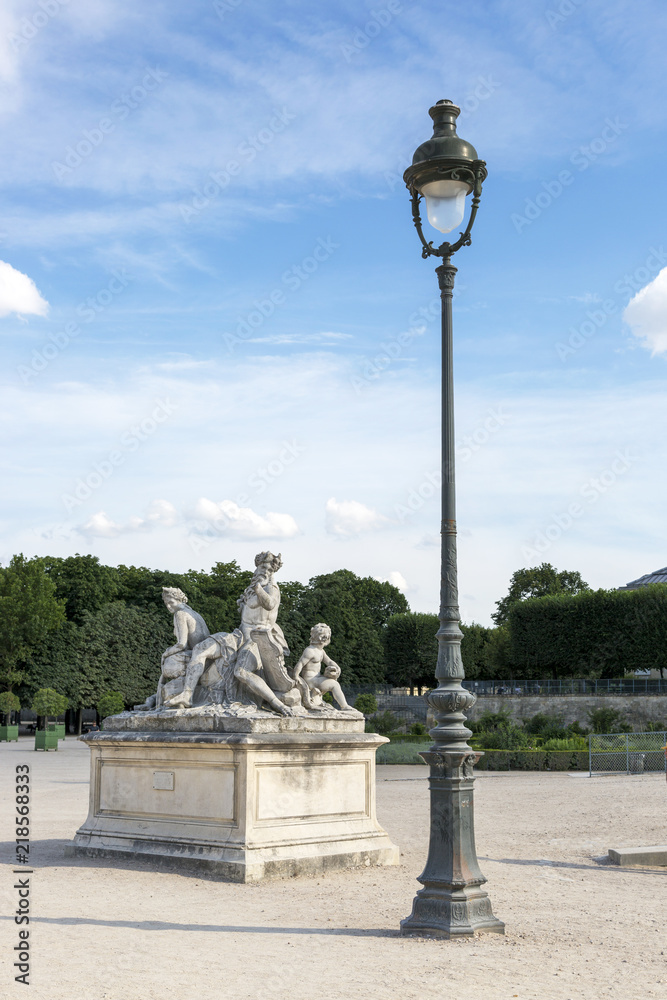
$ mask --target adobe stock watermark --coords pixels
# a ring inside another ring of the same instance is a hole
[[[593,506],[619,481],[639,459],[627,449],[618,450],[608,468],[583,484],[579,490],[579,495],[585,503],[578,500],[569,504],[565,510],[553,515],[552,519],[545,528],[537,532],[532,540],[522,546],[521,551],[524,558],[528,560],[535,559],[542,555],[556,542]]]
[[[100,118],[96,125],[89,129],[84,129],[79,140],[66,148],[62,162],[58,160],[52,161],[51,168],[57,180],[61,181],[67,178],[101,146],[107,136],[115,131],[118,124],[123,121],[147,99],[170,74],[162,70],[149,68],[145,72],[140,82],[134,86],[111,104],[106,115]]]
[[[233,12],[240,7],[245,0],[213,0],[213,7],[221,21],[225,20],[226,15]]]
[[[60,355],[82,332],[81,326],[75,322],[69,322],[58,332],[49,334],[47,342],[39,349],[33,349],[30,364],[17,366],[17,372],[23,384],[29,384],[34,377],[46,369],[52,361]],[[111,272],[112,277],[104,287],[75,306],[75,312],[82,322],[87,324],[92,322],[107,309],[114,299],[126,289],[131,279],[124,267]]]
[[[280,307],[286,303],[290,292],[298,291],[333,253],[340,248],[340,244],[334,242],[330,235],[325,239],[320,237],[311,253],[281,274],[280,283],[264,296],[253,301],[252,308],[247,314],[237,317],[237,324],[234,331],[223,334],[223,340],[229,351],[233,352],[236,346],[250,339],[276,311]]]
[[[33,11],[29,16],[25,16],[21,19],[19,32],[9,34],[8,39],[13,49],[17,52],[23,52],[47,24],[61,12],[62,8],[68,6],[71,0],[39,0]]]
[[[239,175],[244,167],[253,162],[259,153],[268,147],[279,134],[298,116],[284,107],[276,112],[265,126],[239,144],[236,149],[236,156],[228,161],[221,169],[210,172],[200,187],[192,188],[193,198],[188,202],[180,205],[181,218],[187,223],[196,217],[227,189],[233,178]]]
[[[564,169],[559,172],[556,177],[542,183],[541,190],[532,198],[525,198],[523,214],[512,213],[510,219],[518,235],[535,221],[574,183],[576,176],[570,169]],[[599,135],[586,145],[582,145],[572,152],[569,162],[581,172],[585,171],[601,156],[608,152],[620,136],[629,126],[618,118],[607,118]]]
[[[177,404],[168,399],[155,399],[155,404],[149,415],[133,425],[121,435],[118,446],[110,451],[106,457],[95,463],[92,470],[84,476],[79,477],[70,492],[61,494],[61,499],[68,514],[84,503],[111,478],[117,468],[123,465],[128,455],[138,451],[141,446],[154,435],[161,425],[166,422],[177,408]]]
[[[645,263],[615,282],[613,289],[619,298],[608,298],[600,302],[599,307],[587,310],[583,321],[568,330],[569,336],[566,342],[559,341],[554,347],[558,356],[563,363],[573,355],[599,331],[603,328],[610,317],[614,315],[627,304],[627,300],[633,296],[651,280],[667,263],[667,254],[663,247],[651,248]]]
[[[463,435],[462,439],[456,443],[456,458],[463,462],[467,462],[482,448],[489,442],[491,438],[509,422],[511,418],[509,414],[504,411],[502,403],[494,408],[489,409],[485,418],[477,425],[472,433]]]
[[[510,415],[503,411],[503,405],[488,410],[488,415],[478,425],[472,433],[464,435],[455,445],[457,459],[464,463],[468,461],[489,442],[492,437],[510,421]],[[393,508],[395,517],[399,523],[403,523],[422,508],[428,501],[439,495],[442,482],[441,470],[434,470],[426,473],[420,483],[415,487],[410,489],[403,503],[396,503]]]
[[[550,28],[554,30],[567,20],[585,4],[588,0],[562,0],[556,7],[545,12],[545,17]]]
[[[406,519],[410,517],[418,511],[430,500],[439,493],[442,482],[442,475],[438,469],[425,474],[421,482],[415,487],[409,490],[404,503],[394,503],[394,515],[399,523],[405,523]]]
[[[354,57],[367,48],[371,41],[393,22],[396,17],[402,13],[404,8],[399,0],[388,0],[387,4],[379,10],[371,10],[369,20],[362,26],[356,29],[350,42],[343,43],[340,48],[346,62],[350,63]]]
[[[482,103],[487,100],[500,88],[501,84],[494,80],[492,76],[484,76],[480,75],[471,91],[469,91],[460,103],[461,113],[457,119],[459,123],[474,115]],[[396,163],[396,170],[384,171],[383,178],[392,193],[398,187],[404,187],[403,174],[406,164]]]
[[[260,496],[277,480],[282,477],[300,456],[308,450],[294,439],[290,441],[283,441],[276,455],[269,462],[253,471],[247,478],[245,490],[237,495],[231,502],[236,508],[247,508],[256,498]],[[233,525],[233,520],[218,505],[214,515],[205,519],[199,519],[194,522],[189,539],[192,550],[196,554],[209,547],[217,538],[226,536]]]
[[[408,319],[409,326],[407,330],[393,336],[379,345],[379,351],[371,357],[363,359],[356,374],[351,377],[350,383],[357,395],[376,382],[393,363],[402,359],[407,349],[413,344],[415,340],[426,332],[428,325],[441,316],[441,300],[439,296],[413,312]],[[466,285],[460,284],[453,289],[453,300],[466,290]]]

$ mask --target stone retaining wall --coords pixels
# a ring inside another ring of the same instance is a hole
[[[588,713],[592,710],[600,708],[609,708],[619,710],[635,730],[639,730],[647,722],[656,722],[667,724],[667,695],[592,696],[579,695],[561,696],[534,696],[488,696],[480,697],[468,717],[473,722],[485,711],[496,712],[508,710],[516,722],[540,713],[562,716],[565,726],[577,720],[582,726],[588,726]]]

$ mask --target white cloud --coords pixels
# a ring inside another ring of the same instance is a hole
[[[115,522],[103,511],[100,511],[95,514],[79,529],[81,533],[89,537],[113,538],[118,536],[123,530],[121,526]]]
[[[667,352],[667,267],[661,270],[656,278],[638,292],[630,302],[624,311],[623,318],[631,328],[634,335],[643,340],[643,346],[651,350],[652,354],[659,354]]]
[[[0,318],[14,312],[20,314],[32,314],[40,316],[46,316],[49,308],[48,303],[40,294],[34,282],[26,275],[12,267],[9,263],[0,260]]]
[[[97,512],[83,525],[78,529],[80,533],[89,538],[115,538],[120,535],[134,532],[151,530],[156,527],[170,528],[177,524],[180,519],[177,511],[173,504],[165,500],[155,500],[149,505],[146,517],[142,518],[135,516],[131,517],[126,524],[121,524],[112,520],[104,511]]]
[[[346,538],[354,537],[362,533],[378,529],[389,523],[389,519],[380,514],[374,509],[354,500],[348,500],[339,502],[334,498],[330,498],[327,502],[325,507],[327,532],[337,537]]]
[[[206,521],[217,535],[242,539],[276,539],[291,538],[299,534],[299,527],[291,515],[282,513],[268,512],[264,515],[260,515],[248,507],[242,507],[230,500],[215,502],[202,497],[197,502],[195,509],[196,516]],[[204,534],[210,529],[204,528]]]
[[[408,583],[404,576],[400,572],[395,570],[390,572],[386,577],[376,577],[381,582],[387,582],[404,593],[409,589]]]
[[[152,502],[148,509],[147,516],[147,523],[158,526],[165,527],[173,527],[180,519],[177,511],[173,504],[163,499],[159,499]]]

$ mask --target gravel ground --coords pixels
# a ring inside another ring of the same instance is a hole
[[[482,935],[471,941],[446,942],[398,937],[398,923],[409,911],[426,853],[428,808],[426,768],[399,765],[378,767],[378,810],[380,821],[401,849],[401,865],[395,868],[373,868],[246,886],[132,864],[63,857],[63,848],[87,814],[88,749],[69,738],[57,753],[34,753],[31,739],[0,745],[2,802],[2,943],[0,947],[0,997],[26,996],[23,986],[13,982],[16,892],[12,887],[13,790],[15,765],[27,761],[33,770],[32,839],[31,997],[38,1000],[328,1000],[454,997],[458,1000],[665,1000],[667,996],[667,869],[618,868],[603,861],[608,847],[665,843],[665,775],[595,777],[542,772],[482,772],[476,783],[476,832],[478,852],[496,915],[506,922],[507,936]]]

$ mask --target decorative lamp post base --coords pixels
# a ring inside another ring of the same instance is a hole
[[[482,886],[486,881],[479,868],[475,851],[473,811],[473,766],[481,754],[469,751],[453,752],[432,750],[420,754],[430,766],[431,821],[429,853],[424,872],[418,879],[424,886],[415,897],[411,916],[401,922],[401,935],[426,936],[447,939],[474,935],[479,932],[505,933],[505,924],[493,915],[491,901]]]

